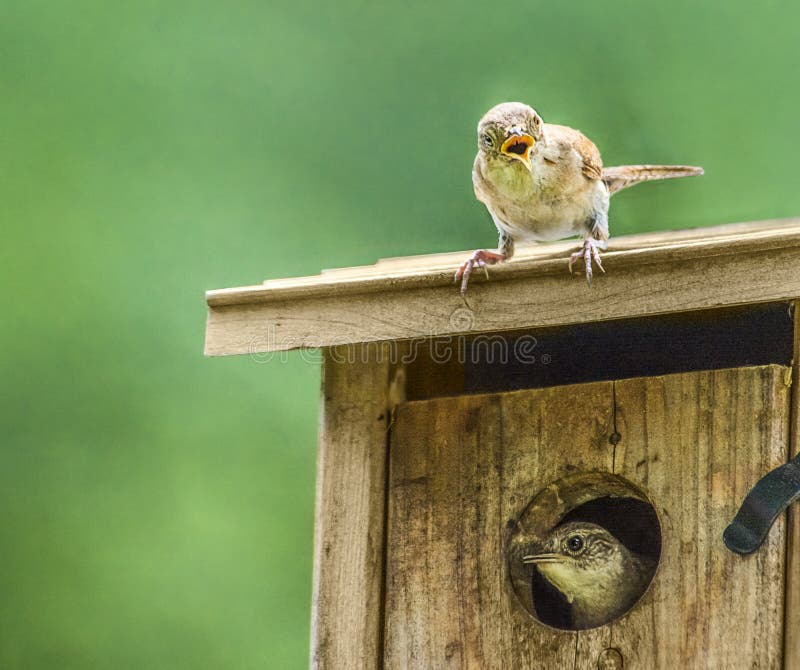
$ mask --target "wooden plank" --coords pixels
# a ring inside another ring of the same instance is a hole
[[[318,450],[312,615],[311,667],[323,670],[379,668],[381,648],[384,571],[383,558],[388,410],[392,367],[387,356],[378,356],[380,348],[372,346],[326,351],[323,368],[322,409]]]
[[[800,670],[800,510],[795,503],[787,510],[787,542],[785,631],[784,644],[784,670]],[[800,450],[800,388],[800,302],[794,301],[793,306],[794,332],[793,342],[791,408],[790,438],[789,457],[793,458]]]
[[[614,427],[611,382],[485,396],[466,396],[408,403],[399,407],[390,452],[385,668],[403,670],[439,668],[503,669],[514,668],[573,668],[575,661],[575,632],[551,630],[533,622],[529,614],[520,607],[510,589],[503,539],[507,522],[517,518],[531,497],[548,482],[570,473],[570,469],[610,469],[612,451],[607,439]]]
[[[663,545],[660,567],[651,589],[627,618],[608,627],[603,640],[593,649],[617,647],[627,667],[660,669],[687,668],[782,668],[782,651],[785,551],[785,524],[779,518],[759,552],[745,558],[727,550],[721,536],[749,489],[766,473],[786,461],[788,438],[789,389],[786,383],[787,367],[742,368],[619,381],[615,387],[617,428],[622,438],[615,450],[614,471],[646,489],[661,516]]]
[[[785,528],[779,520],[761,551],[744,559],[726,550],[720,536],[744,495],[760,476],[786,460],[789,397],[784,366],[770,366],[694,373],[407,403],[399,407],[390,452],[385,668],[482,668],[545,667],[596,668],[602,658],[634,668],[781,668],[782,648]],[[518,605],[509,587],[503,544],[507,522],[518,517],[533,495],[551,481],[578,470],[602,470],[621,474],[650,494],[662,521],[662,562],[650,590],[627,616],[590,632],[557,631],[538,624]],[[614,448],[608,441],[615,428],[623,438]]]
[[[613,237],[610,244],[611,251],[622,251],[671,245],[680,242],[736,237],[746,234],[782,227],[798,219],[779,219],[767,221],[738,223],[700,228],[651,232]],[[326,269],[321,273],[326,280],[373,276],[385,274],[390,271],[448,270],[457,267],[473,250],[378,259],[376,264],[346,268]],[[549,243],[524,243],[517,245],[514,262],[529,259],[564,259],[575,249],[578,243],[575,239]],[[311,283],[318,282],[323,278],[318,275],[294,280]],[[275,286],[277,282],[285,282],[293,280],[273,279],[262,282],[266,286]]]
[[[398,258],[371,266],[333,270],[317,276],[270,280],[261,285],[208,291],[205,298],[209,306],[217,306],[286,300],[291,298],[326,297],[338,299],[345,294],[371,292],[392,292],[419,287],[447,286],[452,283],[453,273],[465,258],[464,254],[433,255],[433,262],[424,262],[425,257],[413,257],[403,266]],[[680,260],[697,256],[710,256],[752,252],[800,244],[800,219],[781,220],[748,224],[746,231],[733,234],[711,227],[687,235],[681,231],[627,236],[615,240],[604,257],[608,260],[635,258],[638,264]],[[557,273],[563,274],[567,253],[577,245],[572,241],[530,247],[510,262],[493,268],[493,275],[498,281],[515,277]],[[474,279],[476,286],[482,282],[477,275]]]
[[[715,249],[720,255],[705,257],[699,248],[693,252],[683,248],[684,257],[642,265],[634,252],[622,252],[606,260],[607,274],[597,279],[591,289],[580,277],[568,275],[562,262],[543,261],[534,268],[543,272],[525,277],[509,277],[495,272],[492,281],[477,283],[470,291],[468,310],[449,279],[444,285],[385,292],[350,293],[214,306],[209,309],[206,338],[206,355],[242,354],[326,346],[356,342],[422,338],[563,325],[744,304],[795,299],[800,296],[800,246],[752,250],[736,254],[734,246]],[[664,250],[651,250],[651,261]]]

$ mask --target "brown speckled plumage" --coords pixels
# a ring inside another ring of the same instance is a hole
[[[464,295],[472,269],[508,260],[513,254],[514,242],[555,240],[577,235],[584,236],[583,249],[570,257],[570,264],[579,258],[584,260],[587,281],[592,282],[592,261],[602,270],[599,252],[608,238],[608,211],[610,195],[639,182],[703,174],[702,168],[689,166],[634,165],[604,168],[599,150],[590,140],[577,130],[564,126],[544,123],[536,110],[522,103],[510,102],[494,106],[481,120],[478,126],[478,150],[473,167],[473,182],[476,198],[485,204],[500,234],[499,251],[477,250],[455,273]]]
[[[548,581],[562,593],[569,603],[574,627],[578,629],[592,628],[606,624],[628,611],[644,593],[654,574],[656,567],[656,560],[632,552],[607,530],[596,524],[584,522],[570,522],[554,529],[532,553],[523,557],[523,563],[534,566]]]

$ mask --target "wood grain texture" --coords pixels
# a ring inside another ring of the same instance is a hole
[[[473,250],[380,259],[372,265],[322,270],[321,275],[293,278],[265,280],[258,288],[280,292],[283,298],[289,297],[287,291],[297,288],[299,293],[320,290],[340,284],[342,289],[360,289],[366,287],[353,284],[353,280],[375,280],[379,289],[381,283],[392,283],[392,279],[402,279],[407,275],[424,280],[427,274],[445,272],[445,279],[449,282],[453,272]],[[635,251],[649,255],[649,250],[665,247],[712,247],[724,242],[764,245],[767,239],[789,235],[800,225],[800,218],[791,218],[765,221],[730,224],[692,229],[651,232],[615,237],[610,243],[612,252]],[[531,261],[562,260],[579,245],[577,240],[565,240],[558,243],[517,245],[513,262],[504,266],[504,272],[514,268],[521,270]],[[242,289],[223,289],[208,292],[209,301],[231,302],[232,293]]]
[[[385,656],[385,668],[596,668],[600,659],[621,657],[626,668],[780,668],[782,647],[785,527],[779,519],[762,550],[747,559],[730,553],[721,541],[722,532],[746,492],[764,473],[785,461],[788,436],[788,389],[783,366],[712,371],[407,403],[399,407],[390,450]],[[554,631],[534,621],[516,601],[510,589],[503,548],[508,520],[516,519],[536,492],[552,481],[577,470],[602,470],[620,474],[649,493],[661,517],[663,537],[662,563],[650,589],[629,614],[607,626],[589,631]],[[615,423],[623,439],[614,447],[608,442]]]
[[[574,633],[553,631],[534,623],[512,594],[502,549],[507,521],[516,518],[536,491],[552,480],[567,474],[571,468],[604,469],[611,467],[612,451],[607,439],[613,427],[611,382],[584,385],[576,395],[567,387],[484,396],[467,396],[412,403],[399,406],[390,453],[390,500],[387,545],[387,580],[385,669],[399,669],[573,667],[575,662]]]
[[[278,281],[261,286],[208,292],[207,355],[241,354],[372,341],[414,338],[554,326],[751,303],[793,299],[800,296],[800,222],[795,221],[734,235],[714,235],[710,229],[706,238],[683,240],[676,234],[673,242],[605,253],[606,274],[597,278],[591,290],[580,276],[569,276],[564,258],[526,257],[492,269],[491,282],[476,277],[468,293],[471,310],[467,310],[452,282],[452,267],[398,270],[336,278],[336,273],[324,274],[320,278]]]
[[[664,668],[782,668],[785,549],[785,519],[777,520],[760,551],[744,558],[726,549],[721,535],[750,489],[763,475],[786,461],[789,423],[789,391],[785,366],[765,366],[626,380],[616,383],[617,426],[622,438],[615,452],[615,472],[641,485],[653,499],[661,518],[663,541],[661,566],[649,593],[625,620],[598,631],[599,643],[620,649],[628,667]]]
[[[383,566],[387,437],[391,366],[387,358],[378,361],[377,352],[354,348],[349,352],[326,350],[323,368],[322,404],[318,453],[312,615],[311,667],[325,670],[378,668],[380,660],[384,573]]]
[[[796,502],[787,509],[786,597],[784,647],[784,670],[800,670],[800,510]],[[794,332],[794,348],[792,360],[792,377],[790,439],[789,459],[800,453],[800,308],[800,302],[794,301],[793,306]]]
[[[796,503],[787,510],[787,544],[786,589],[785,636],[784,642],[785,670],[800,670],[800,512]]]

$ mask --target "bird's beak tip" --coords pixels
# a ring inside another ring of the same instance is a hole
[[[544,563],[550,563],[559,562],[563,559],[561,555],[554,553],[541,553],[537,554],[526,555],[522,557],[522,563],[528,565],[534,565]]]

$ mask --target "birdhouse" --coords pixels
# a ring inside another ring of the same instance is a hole
[[[592,286],[566,269],[571,242],[521,249],[512,261],[473,276],[465,302],[452,280],[464,253],[379,260],[375,265],[208,292],[207,355],[250,354],[304,348],[321,348],[323,360],[315,535],[311,667],[316,668],[483,668],[800,668],[800,521],[789,504],[800,490],[800,467],[791,460],[798,450],[798,314],[794,302],[800,299],[800,219],[613,238]]]

